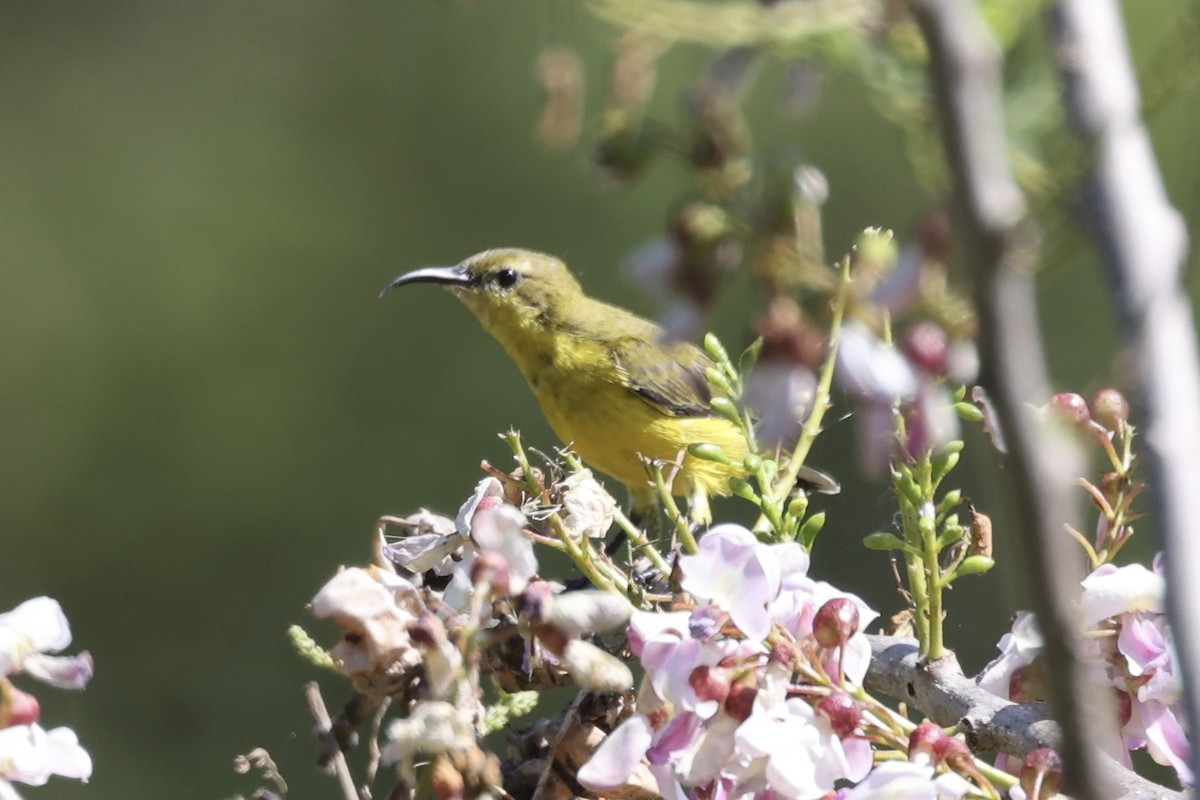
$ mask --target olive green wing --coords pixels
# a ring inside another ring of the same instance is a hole
[[[687,342],[680,341],[663,343],[640,337],[621,337],[611,343],[611,354],[618,371],[630,390],[667,415],[681,417],[710,416],[712,394],[704,373],[712,363],[698,348]]]

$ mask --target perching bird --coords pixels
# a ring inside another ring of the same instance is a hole
[[[628,311],[587,296],[563,262],[549,255],[520,249],[492,249],[473,256],[453,267],[424,267],[400,276],[383,291],[418,282],[444,284],[460,299],[519,366],[551,427],[584,461],[626,485],[635,514],[654,508],[654,492],[640,457],[670,462],[684,456],[672,486],[674,494],[688,496],[693,520],[709,523],[708,496],[729,494],[728,479],[740,469],[686,454],[687,446],[698,443],[717,444],[736,465],[749,453],[740,428],[710,410],[712,394],[704,373],[713,363],[699,348],[685,341],[666,341],[661,327]],[[812,470],[808,477],[826,477]]]

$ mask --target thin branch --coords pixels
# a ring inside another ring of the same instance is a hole
[[[1107,268],[1123,332],[1136,368],[1144,441],[1152,477],[1150,484],[1159,533],[1165,554],[1170,622],[1186,686],[1195,687],[1200,668],[1200,586],[1188,570],[1200,561],[1200,538],[1193,533],[1200,516],[1200,369],[1192,309],[1181,282],[1188,246],[1185,224],[1167,198],[1148,134],[1139,116],[1139,95],[1118,5],[1111,0],[1059,0],[1052,9],[1050,29],[1073,126],[1094,149],[1094,167],[1078,208]],[[1191,731],[1191,764],[1200,765],[1200,697],[1193,690],[1185,696]]]
[[[317,723],[317,735],[319,740],[330,747],[333,756],[331,762],[341,791],[345,800],[359,800],[359,796],[343,753],[340,746],[332,740],[332,722],[318,686],[315,682],[310,682],[304,687],[305,695],[310,711]]]
[[[973,753],[1001,752],[1020,757],[1035,749],[1046,747],[1060,749],[1062,740],[1060,727],[1047,715],[1043,703],[1018,705],[991,694],[963,675],[955,659],[950,657],[928,665],[921,665],[916,641],[908,638],[868,635],[873,655],[863,684],[870,692],[888,695],[907,703],[939,725],[957,725],[964,731]],[[1126,800],[1167,800],[1184,796],[1149,781],[1110,758],[1100,757],[1097,762],[1115,793],[1108,795]]]
[[[1090,721],[1105,704],[1078,660],[1080,624],[1073,601],[1083,569],[1072,541],[1061,532],[1063,523],[1078,527],[1071,489],[1072,479],[1080,473],[1079,458],[1069,444],[1040,429],[1025,403],[1047,397],[1047,382],[1032,281],[1028,269],[1034,257],[1022,226],[1026,206],[1008,165],[1001,96],[999,50],[975,3],[968,0],[914,0],[913,7],[930,52],[930,79],[941,114],[942,136],[952,176],[962,244],[973,269],[985,384],[1004,430],[1009,452],[1005,466],[1016,492],[1018,551],[1025,556],[1023,568],[1043,636],[1050,670],[1050,699],[1063,730],[1064,790],[1078,798],[1091,799],[1114,796],[1101,785],[1101,757],[1088,740],[1088,731],[1103,729]]]

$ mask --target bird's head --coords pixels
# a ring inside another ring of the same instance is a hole
[[[583,296],[581,287],[562,261],[546,254],[514,248],[486,250],[453,266],[424,267],[407,273],[392,281],[384,290],[385,294],[395,288],[412,283],[433,283],[445,286],[462,301],[490,332],[502,341],[522,330],[553,324]]]

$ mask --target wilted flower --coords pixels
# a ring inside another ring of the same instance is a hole
[[[432,570],[435,575],[443,576],[451,574],[455,564],[453,557],[467,542],[466,535],[458,530],[456,521],[421,508],[417,513],[404,518],[388,519],[388,523],[407,529],[406,534],[383,545],[383,553],[396,565],[414,573],[422,573]]]
[[[424,614],[424,606],[415,588],[405,580],[377,569],[348,568],[341,571],[328,581],[312,601],[313,614],[319,618],[332,618],[345,632],[342,639],[331,651],[343,673],[352,679],[361,691],[389,688],[391,680],[422,663],[422,652],[412,641],[409,630]]]
[[[633,676],[623,661],[580,638],[613,628],[629,619],[634,609],[627,599],[614,593],[601,591],[580,591],[554,594],[549,584],[538,582],[531,585],[521,598],[521,607],[530,629],[540,643],[554,655],[578,684],[594,691],[626,691],[633,685]]]
[[[556,488],[561,492],[562,511],[561,516],[568,530],[576,537],[604,538],[613,522],[616,501],[593,476],[589,470],[584,469],[572,474],[559,483]]]
[[[478,552],[488,552],[498,554],[507,568],[507,575],[493,580],[493,589],[515,595],[523,591],[537,571],[537,563],[532,544],[524,535],[526,519],[517,508],[506,501],[503,486],[494,476],[481,480],[474,493],[461,507],[456,518],[457,529],[467,540],[462,559],[456,564],[450,584],[446,587],[443,598],[452,609],[465,610],[475,584],[472,578],[475,557]]]
[[[473,747],[476,742],[474,726],[470,714],[446,701],[424,701],[416,704],[406,718],[393,720],[387,729],[388,742],[381,751],[381,761],[386,764],[396,763],[417,753],[432,754]]]

